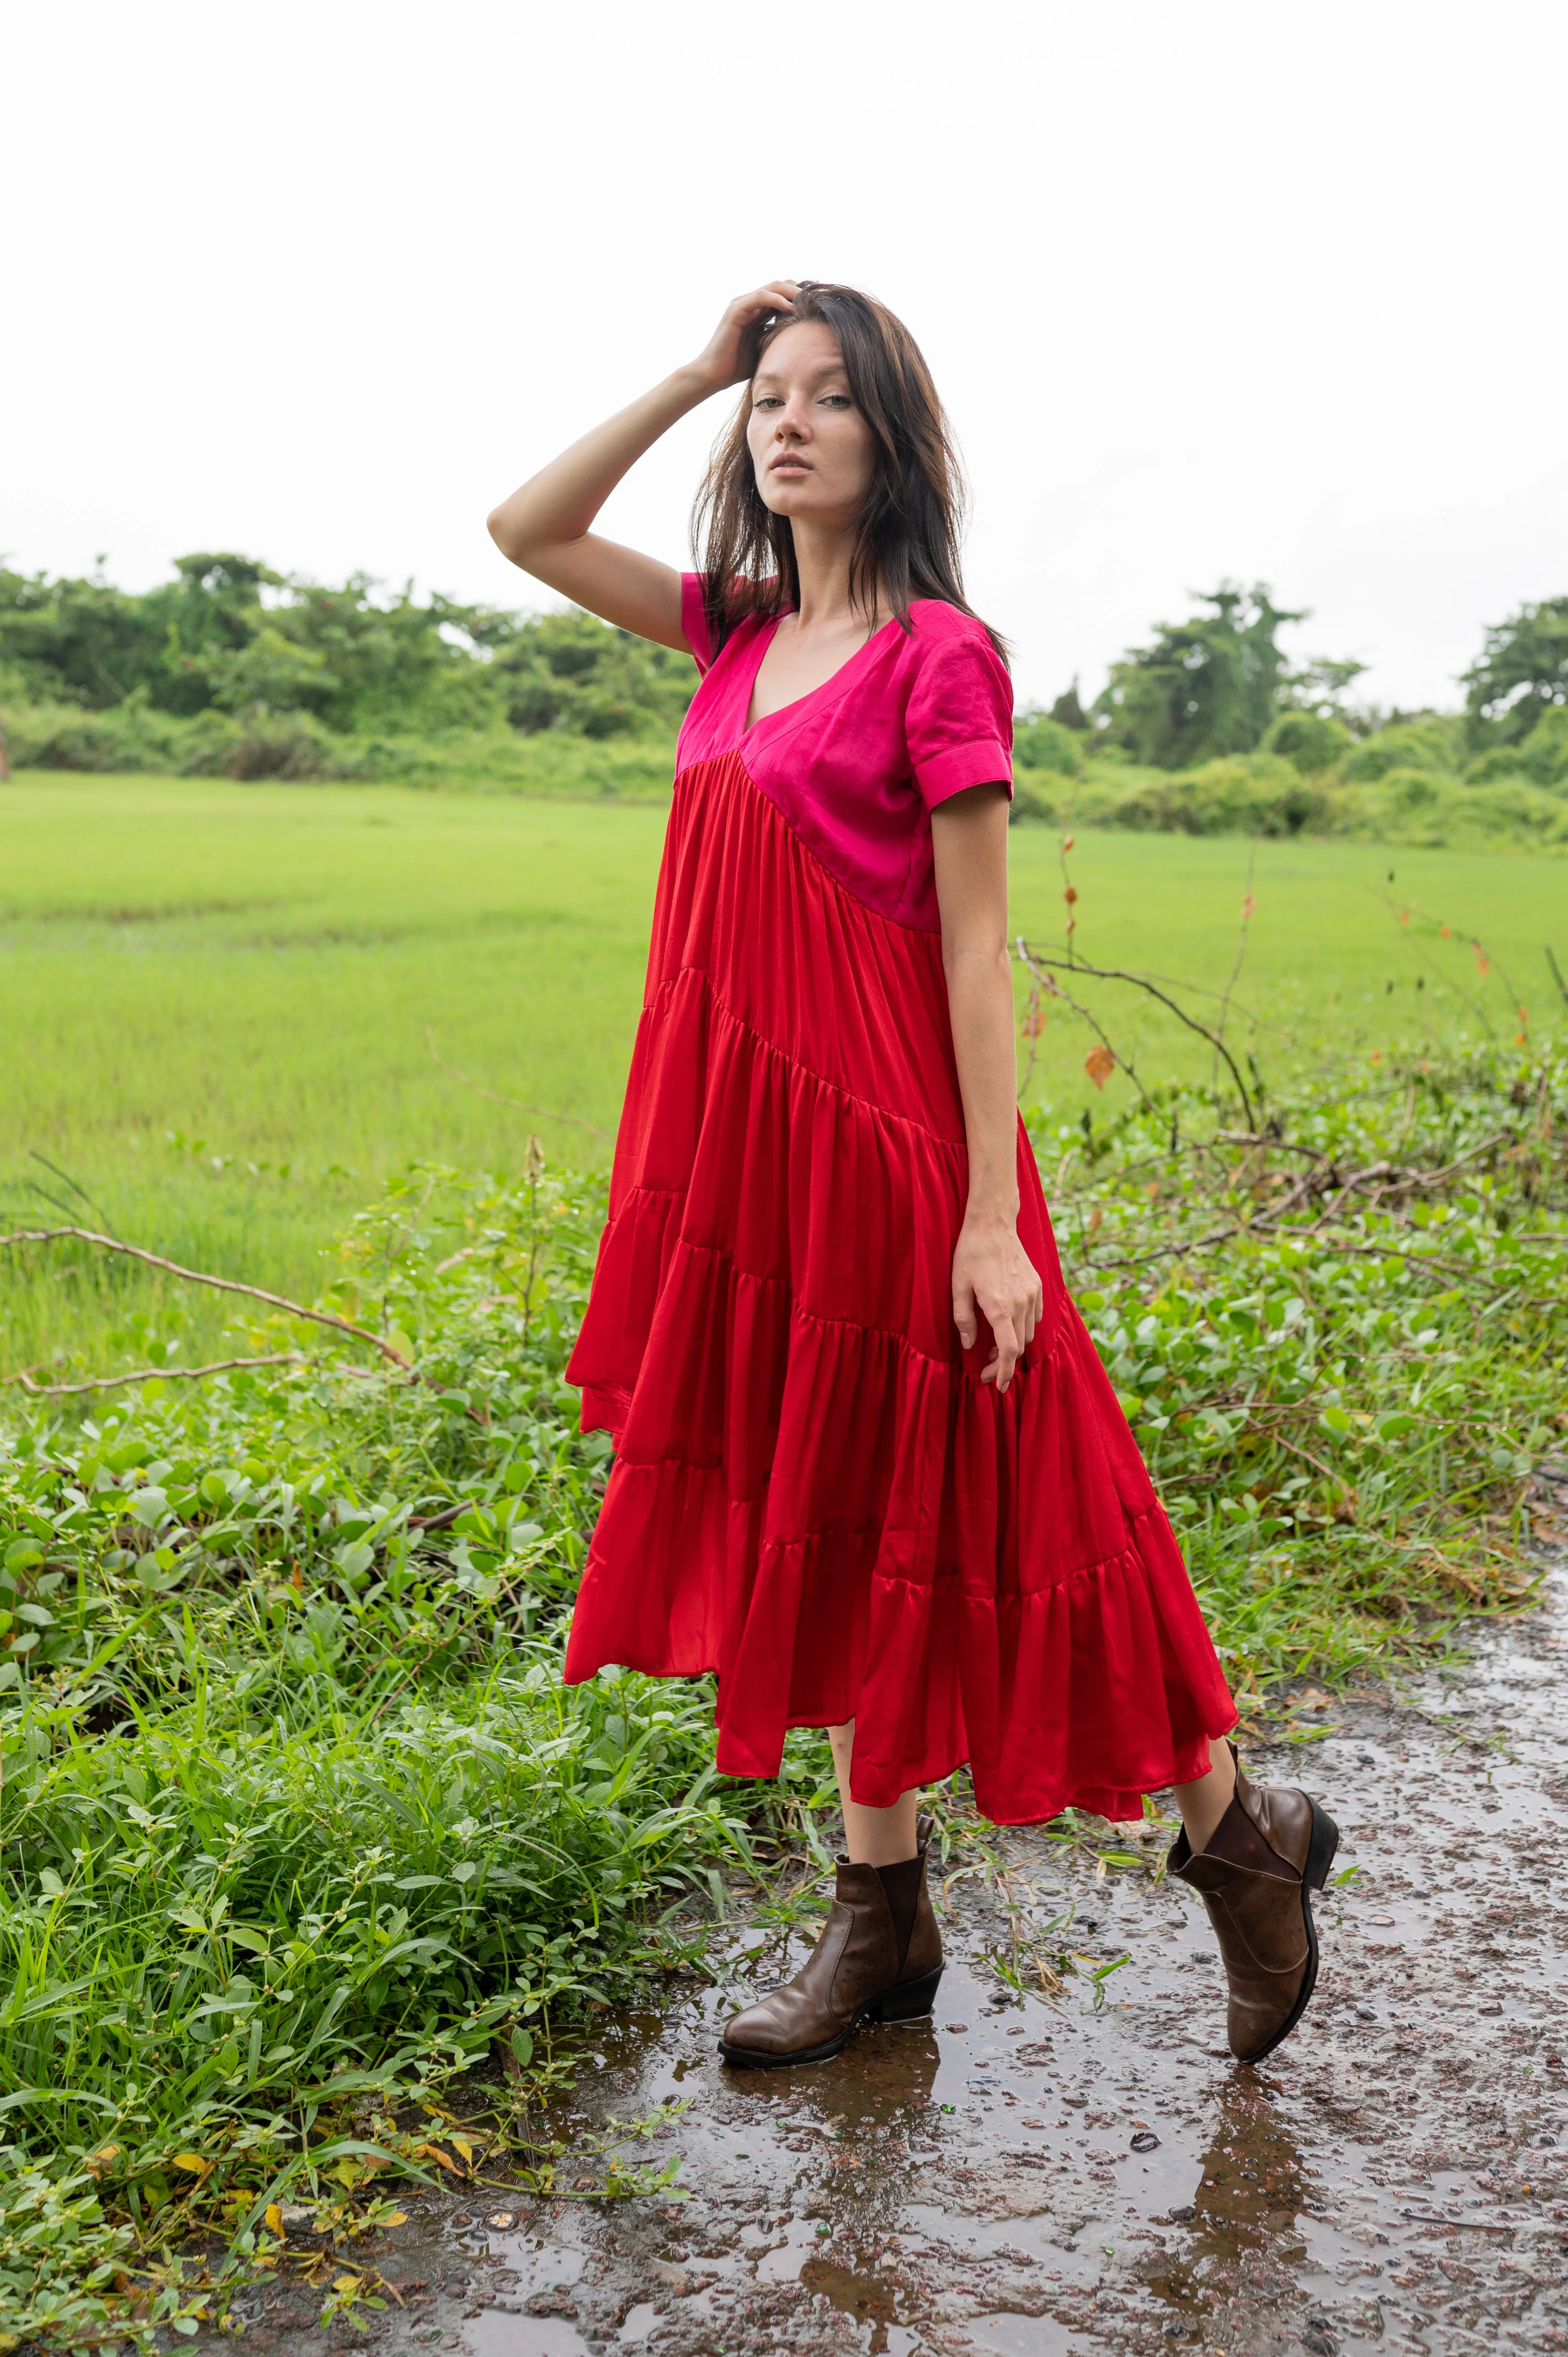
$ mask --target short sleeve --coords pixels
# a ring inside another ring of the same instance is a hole
[[[906,709],[906,735],[913,778],[928,810],[974,785],[998,781],[1012,794],[1012,683],[1007,670],[980,627],[933,640],[924,647]]]
[[[714,655],[705,608],[703,576],[684,572],[682,576],[682,629],[701,673],[705,674],[712,665]]]

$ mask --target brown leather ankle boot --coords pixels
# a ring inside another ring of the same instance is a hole
[[[942,1971],[941,1942],[927,1889],[926,1855],[932,1823],[924,1817],[918,1825],[918,1887],[913,1925],[903,1954],[883,1882],[875,1867],[838,1860],[834,1902],[813,1953],[793,1980],[729,2021],[719,2042],[722,2057],[734,2066],[784,2067],[825,2060],[839,2052],[860,2023],[908,2021],[931,2013]]]
[[[1339,1839],[1337,1828],[1320,1804],[1298,1789],[1254,1785],[1244,1776],[1233,1744],[1229,1746],[1237,1764],[1235,1795],[1203,1851],[1193,1854],[1184,1829],[1167,1857],[1167,1870],[1200,1892],[1215,1933],[1229,1982],[1228,2038],[1238,2060],[1255,2063],[1275,2049],[1298,2023],[1313,1993],[1319,1966],[1310,1894],[1323,1888]]]

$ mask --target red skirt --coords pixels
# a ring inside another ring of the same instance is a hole
[[[1111,1385],[1064,1285],[1036,1168],[1019,1124],[1020,1239],[1045,1283],[1045,1316],[1005,1396],[978,1380],[990,1336],[965,1355],[952,1326],[950,1265],[966,1200],[966,1149],[939,937],[873,912],[825,870],[731,754],[678,778],[655,912],[648,985],[616,1152],[607,1224],[569,1380],[583,1388],[583,1428],[608,1428],[618,1449],[573,1620],[564,1675],[575,1684],[611,1663],[660,1676],[718,1673],[718,1769],[733,1776],[776,1776],[787,1727],[854,1721],[853,1797],[878,1807],[969,1762],[978,1807],[999,1823],[1043,1822],[1072,1803],[1119,1819],[1140,1815],[1142,1793],[1199,1775],[1235,1712],[1175,1540]]]

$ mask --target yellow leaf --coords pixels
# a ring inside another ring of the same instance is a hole
[[[264,2212],[264,2222],[268,2229],[274,2233],[281,2236],[283,2233],[283,2223],[280,2206],[275,2202],[268,2205]]]
[[[333,2288],[340,2293],[354,2291],[360,2287],[361,2278],[356,2276],[345,2274],[333,2279]]]
[[[469,2141],[462,2136],[455,2135],[450,2138],[453,2145],[468,2165],[472,2167],[474,2157],[474,2149]]]
[[[103,2146],[88,2158],[84,2165],[90,2172],[96,2175],[107,2168],[120,2155],[121,2147],[112,2143]]]
[[[433,2144],[422,2143],[414,2148],[417,2155],[428,2158],[453,2173],[461,2173],[449,2155]]]
[[[184,2152],[173,2156],[173,2165],[203,2178],[209,2173],[213,2164],[190,2152]]]
[[[1116,1060],[1111,1049],[1103,1044],[1097,1044],[1090,1052],[1085,1060],[1085,1071],[1096,1086],[1102,1089],[1106,1081],[1116,1067]]]

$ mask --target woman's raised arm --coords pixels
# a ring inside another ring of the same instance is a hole
[[[731,302],[702,355],[579,440],[499,504],[489,516],[489,531],[504,554],[521,569],[608,622],[681,651],[686,647],[681,621],[681,576],[675,567],[594,534],[590,527],[607,497],[631,467],[677,420],[714,393],[749,377],[761,328],[773,313],[790,311],[795,282],[779,279]]]

